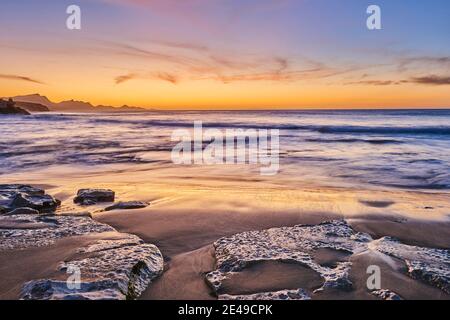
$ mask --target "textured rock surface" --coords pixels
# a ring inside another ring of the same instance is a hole
[[[318,249],[324,248],[342,251],[352,254],[356,254],[367,251],[374,251],[396,257],[404,262],[409,268],[408,274],[413,278],[422,280],[439,288],[448,293],[450,265],[449,260],[449,251],[436,249],[410,246],[405,245],[391,238],[383,238],[375,241],[367,234],[355,232],[345,221],[337,220],[314,225],[300,225],[292,227],[275,228],[266,230],[246,232],[217,240],[214,244],[216,260],[216,269],[206,275],[206,279],[219,296],[223,296],[222,284],[224,280],[229,278],[251,265],[263,261],[274,261],[296,263],[307,267],[317,272],[323,279],[323,286],[313,292],[318,292],[330,288],[341,290],[348,290],[352,288],[352,284],[348,277],[352,264],[348,262],[336,262],[335,266],[330,267],[321,265],[314,261],[313,254]],[[262,293],[263,298],[267,293]]]
[[[110,206],[105,208],[105,211],[117,210],[130,209],[138,209],[147,207],[150,204],[146,202],[136,201],[130,201],[128,202],[119,202],[114,204]]]
[[[314,250],[321,248],[328,248],[353,253],[364,250],[370,237],[354,232],[349,225],[342,221],[325,222],[315,226],[301,226],[277,228],[259,231],[246,232],[229,237],[220,239],[214,243],[217,262],[217,270],[207,274],[207,280],[216,291],[220,291],[223,280],[245,268],[252,263],[271,260],[297,263],[310,268],[318,273],[324,280],[323,286],[319,290],[332,287],[342,289],[349,289],[352,285],[348,278],[348,274],[351,264],[347,262],[338,262],[335,268],[322,266],[315,262],[311,256]]]
[[[94,244],[80,249],[79,253],[89,254],[86,258],[62,262],[58,267],[60,271],[79,270],[81,277],[81,282],[79,288],[69,289],[66,282],[55,279],[46,279],[31,281],[24,285],[21,295],[21,299],[46,299],[59,300],[82,299],[135,299],[143,292],[151,281],[163,272],[163,258],[158,248],[150,244],[144,244],[141,239],[133,235],[124,234],[122,238],[109,240],[99,240]]]
[[[370,292],[374,295],[378,297],[383,300],[403,300],[399,295],[392,291],[385,289],[380,289],[382,290],[377,290]]]
[[[16,215],[14,216],[0,216],[0,225],[6,223],[11,226],[10,228],[0,227],[0,250],[16,249],[20,249],[32,247],[39,247],[51,245],[57,240],[66,237],[84,235],[91,233],[97,233],[115,231],[112,227],[95,221],[89,218],[83,217],[79,217],[48,215]]]
[[[441,249],[428,248],[406,245],[401,243],[395,239],[390,237],[384,237],[378,240],[374,241],[370,244],[371,248],[388,255],[395,257],[404,261],[408,269],[408,273],[412,278],[424,281],[443,290],[448,294],[450,294],[450,251]]]
[[[66,274],[65,279],[70,275],[70,270],[76,270],[80,272],[80,288],[71,289],[61,278],[32,280],[24,285],[21,295],[21,299],[133,299],[139,296],[152,280],[163,272],[163,258],[158,248],[151,244],[146,244],[137,236],[119,233],[112,227],[95,221],[88,217],[49,215],[5,215],[0,217],[0,250],[23,249],[33,247],[49,246],[59,239],[74,236],[97,234],[106,237],[79,249],[75,257],[69,261],[63,261],[58,265],[57,274]]]
[[[77,203],[83,205],[93,205],[99,202],[113,202],[115,198],[115,194],[114,191],[107,189],[81,189],[77,192],[77,196],[74,199],[74,203]]]
[[[273,292],[268,292],[260,293],[245,295],[229,295],[225,294],[223,295],[219,295],[219,300],[309,300],[311,299],[305,290],[300,289],[296,290],[285,290]]]
[[[18,208],[29,208],[37,210],[42,213],[54,212],[60,204],[60,201],[47,194],[46,195],[44,190],[27,185],[13,184],[2,184],[0,187],[0,212],[6,213]]]

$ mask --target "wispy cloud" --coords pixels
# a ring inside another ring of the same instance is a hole
[[[138,76],[135,74],[125,74],[127,75],[122,75],[118,76],[114,79],[116,84],[120,84],[125,82],[136,78]]]
[[[379,86],[398,85],[410,83],[416,84],[429,85],[436,85],[434,86],[443,85],[450,85],[450,76],[445,76],[430,75],[426,76],[411,77],[407,79],[401,80],[364,80],[344,83],[347,85],[372,85]]]
[[[135,79],[156,79],[168,82],[174,84],[176,84],[179,80],[178,76],[174,74],[166,72],[154,72],[156,73],[141,74],[135,73],[131,73],[123,75],[117,76],[114,80],[116,84],[121,84],[128,81]]]
[[[430,69],[435,70],[450,70],[450,56],[414,56],[412,57],[400,57],[398,60],[398,71],[403,72],[410,70],[421,70],[425,69],[430,70]]]
[[[39,84],[44,84],[44,83],[40,81],[26,76],[16,75],[4,74],[0,74],[0,79],[15,80],[24,81]]]
[[[368,85],[381,86],[398,85],[403,84],[409,82],[405,80],[396,81],[392,80],[364,80],[360,81],[357,81],[344,83],[347,85]]]
[[[430,76],[417,77],[411,78],[410,82],[421,84],[430,85],[450,85],[450,76],[446,76],[428,75]]]
[[[305,58],[290,58],[282,56],[267,56],[247,53],[226,53],[208,48],[208,50],[197,50],[194,55],[186,53],[182,44],[173,45],[170,52],[159,50],[155,48],[146,48],[136,45],[112,42],[104,42],[107,52],[143,59],[149,60],[148,71],[133,71],[117,76],[114,80],[117,85],[133,79],[157,79],[175,84],[183,80],[213,80],[228,83],[243,81],[260,81],[287,82],[310,79],[319,79],[353,71],[358,68],[350,67],[331,67],[320,62]],[[191,45],[196,48],[205,48],[200,45]],[[152,67],[158,69],[152,71]]]

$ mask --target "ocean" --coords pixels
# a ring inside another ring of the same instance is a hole
[[[202,121],[204,128],[280,129],[280,169],[278,174],[267,179],[288,181],[301,181],[306,184],[334,186],[366,187],[386,189],[395,188],[421,190],[450,190],[450,110],[306,110],[302,111],[195,111],[98,114],[73,114],[41,113],[28,116],[1,116],[0,121],[0,176],[12,173],[23,174],[25,182],[27,173],[52,168],[65,167],[99,169],[119,164],[125,168],[157,164],[171,166],[170,153],[176,142],[171,141],[171,133],[176,129],[183,128],[192,129],[195,121]],[[211,176],[226,174],[226,170],[218,171],[217,165],[203,168],[211,171]],[[258,175],[259,170],[243,170],[242,174]],[[239,174],[238,168],[233,168],[233,174]]]

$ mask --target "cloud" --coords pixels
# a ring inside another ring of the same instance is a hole
[[[154,75],[158,79],[169,82],[173,84],[176,84],[178,81],[178,77],[175,75],[165,72],[160,72]]]
[[[419,84],[426,85],[450,85],[450,77],[446,76],[428,75],[429,76],[412,77],[408,79],[400,80],[364,80],[352,82],[348,82],[344,84],[351,85],[355,84],[366,85],[386,86],[391,85],[399,85],[409,83]]]
[[[123,75],[117,76],[114,80],[116,84],[121,84],[128,81],[135,79],[156,79],[168,82],[174,84],[178,83],[179,79],[177,76],[171,73],[167,72],[154,72],[156,73],[147,74],[143,74],[131,73]]]
[[[199,44],[188,43],[159,40],[152,40],[152,42],[157,44],[171,48],[181,49],[185,49],[195,51],[202,52],[206,52],[210,50],[208,46]]]
[[[409,81],[411,82],[419,84],[432,85],[450,85],[450,76],[444,76],[431,75],[427,76],[419,77],[414,77]]]
[[[431,70],[429,69],[438,70],[450,70],[450,56],[417,56],[413,57],[401,57],[398,61],[398,69],[401,73],[411,69],[422,70]]]
[[[0,79],[15,80],[24,81],[39,84],[44,84],[44,83],[40,81],[29,77],[17,75],[1,74],[0,75]]]
[[[363,80],[365,81],[360,81],[350,82],[344,83],[347,85],[367,85],[382,86],[395,85],[399,85],[407,82],[409,81],[402,80],[398,81],[388,80]]]
[[[138,76],[135,74],[128,74],[124,75],[118,76],[114,79],[116,84],[120,84],[135,78]]]
[[[219,52],[209,48],[204,50],[196,50],[195,54],[184,50],[185,46],[181,43],[171,43],[170,52],[158,50],[157,48],[144,48],[138,45],[104,41],[105,48],[108,52],[147,60],[151,63],[148,67],[149,71],[132,71],[114,78],[115,84],[120,84],[133,79],[158,79],[175,84],[182,79],[197,80],[214,80],[226,83],[241,81],[274,81],[283,82],[307,79],[317,79],[331,76],[341,73],[352,71],[352,68],[331,68],[320,62],[304,58],[294,59],[281,56],[268,56],[246,53]],[[207,48],[193,45],[194,48]],[[158,71],[151,71],[154,67]]]

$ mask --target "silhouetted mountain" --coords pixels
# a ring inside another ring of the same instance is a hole
[[[39,103],[25,102],[21,101],[17,101],[15,102],[16,106],[26,110],[30,112],[46,112],[50,111],[48,107]]]
[[[103,105],[95,106],[88,102],[72,100],[64,101],[57,103],[52,102],[46,97],[39,94],[33,94],[29,95],[23,95],[12,97],[13,100],[17,102],[18,105],[25,104],[23,108],[27,108],[25,105],[35,104],[47,107],[50,111],[71,112],[143,112],[148,111],[148,109],[137,107],[124,106],[120,107],[106,106]],[[37,112],[41,110],[29,110],[33,112]]]
[[[21,102],[34,103],[43,105],[47,107],[49,107],[55,103],[52,102],[46,97],[39,94],[32,94],[30,95],[25,95],[12,97],[13,100],[17,102]]]
[[[12,114],[27,115],[31,114],[29,112],[21,108],[16,106],[14,101],[12,99],[6,100],[0,99],[0,114]]]

